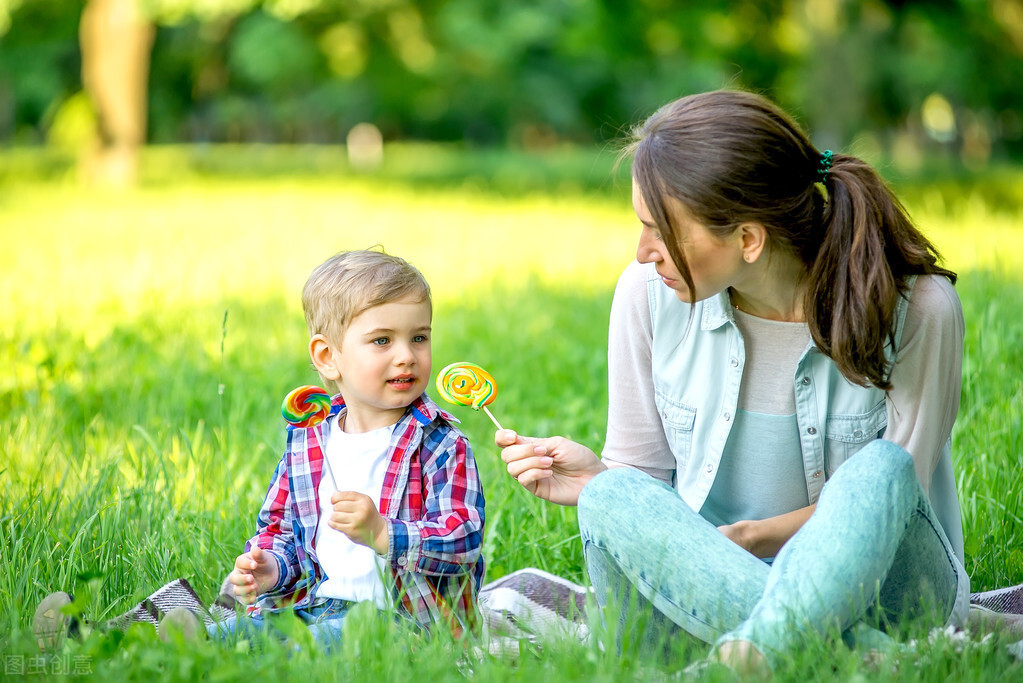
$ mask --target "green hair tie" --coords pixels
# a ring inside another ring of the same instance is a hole
[[[828,174],[832,165],[833,152],[829,149],[823,151],[820,156],[819,165],[817,170],[819,181],[823,183],[826,182]]]

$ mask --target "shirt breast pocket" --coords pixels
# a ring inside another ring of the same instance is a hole
[[[826,423],[825,456],[825,467],[827,478],[831,476],[838,467],[868,443],[881,437],[887,425],[887,416],[885,400],[883,399],[868,412],[861,414],[844,414],[828,415]]]
[[[676,460],[677,467],[680,472],[685,468],[691,455],[696,409],[666,395],[655,389],[655,402],[669,447]]]

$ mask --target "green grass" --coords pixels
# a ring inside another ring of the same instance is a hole
[[[50,590],[72,589],[93,620],[118,614],[173,577],[187,577],[202,595],[211,598],[248,535],[283,442],[279,401],[290,388],[316,379],[307,361],[299,292],[309,270],[335,251],[380,244],[421,267],[435,294],[434,365],[470,359],[492,370],[501,390],[492,410],[504,425],[528,434],[562,433],[600,449],[606,421],[606,320],[615,279],[634,252],[637,227],[622,183],[609,181],[612,153],[572,150],[550,157],[485,155],[417,147],[396,149],[376,175],[352,175],[336,150],[168,148],[148,151],[142,188],[124,194],[84,189],[69,181],[66,159],[18,151],[0,154],[0,491],[0,653],[30,664],[37,653],[28,631],[34,605]],[[900,182],[913,214],[958,271],[967,327],[962,408],[953,437],[967,541],[967,566],[977,590],[1023,581],[1023,485],[1018,470],[1023,447],[1023,261],[1019,203],[1010,201],[1023,173],[1006,168],[990,181]],[[705,653],[701,647],[681,644],[672,663],[656,664],[629,650],[619,657],[612,647],[555,642],[513,661],[464,660],[459,647],[442,638],[426,642],[370,619],[356,623],[341,655],[291,654],[272,644],[264,655],[200,646],[161,645],[145,627],[67,644],[64,661],[82,662],[96,679],[234,679],[281,675],[344,679],[461,679],[503,680],[655,680]],[[454,408],[473,444],[486,491],[488,580],[529,565],[584,582],[575,511],[535,501],[504,473],[486,416]],[[798,657],[781,680],[1021,680],[1023,669],[989,643],[960,652],[941,640],[902,660],[897,673],[864,669],[860,653],[821,646]]]

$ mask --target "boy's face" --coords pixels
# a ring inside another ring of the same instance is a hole
[[[339,348],[318,334],[309,342],[314,363],[325,378],[336,381],[348,408],[344,430],[354,432],[368,431],[393,424],[400,419],[407,406],[427,388],[432,368],[431,337],[432,308],[429,301],[414,301],[406,299],[371,307],[356,316],[345,329]],[[322,338],[330,353],[325,354],[321,347],[319,359],[329,359],[321,364],[317,359],[316,338]]]

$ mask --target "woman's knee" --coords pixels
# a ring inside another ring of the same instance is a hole
[[[869,443],[845,463],[850,475],[855,471],[871,476],[879,477],[885,481],[892,482],[903,480],[907,482],[915,481],[916,477],[914,461],[909,452],[894,442],[878,439]]]
[[[889,510],[899,509],[908,512],[914,508],[922,492],[911,455],[897,444],[882,440],[875,440],[867,445],[839,467],[826,484],[820,498],[819,507],[835,503],[840,507],[881,506]]]
[[[615,467],[602,472],[587,483],[580,494],[578,501],[578,517],[581,528],[594,526],[610,516],[620,517],[623,509],[628,510],[633,508],[635,493],[655,482],[651,477],[634,469],[625,467]]]

